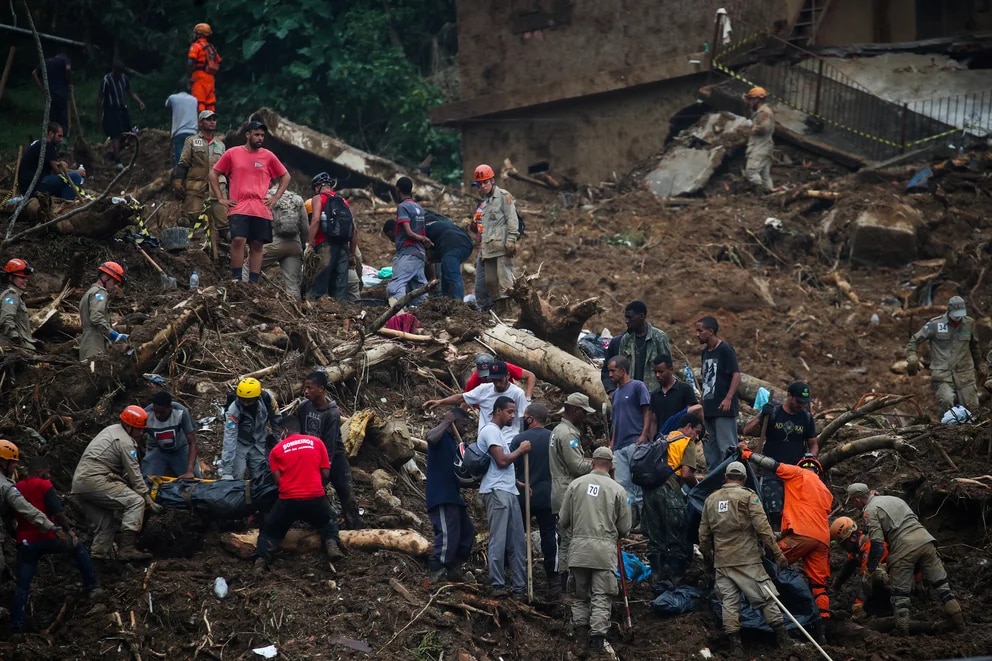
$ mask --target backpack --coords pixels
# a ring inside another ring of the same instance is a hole
[[[303,200],[296,200],[294,194],[287,192],[280,200],[273,209],[273,216],[272,227],[275,235],[286,238],[295,238],[299,236],[299,222],[297,208],[297,204]]]
[[[463,486],[478,486],[482,478],[488,470],[491,463],[491,455],[480,447],[478,441],[471,443],[459,443],[454,464],[456,475]]]
[[[217,50],[211,43],[207,43],[204,48],[205,52],[205,61],[204,70],[208,73],[215,74],[219,72],[222,59]]]
[[[667,438],[659,437],[652,441],[637,445],[632,456],[630,466],[631,480],[635,485],[645,488],[655,488],[661,486],[674,472],[668,464],[668,454],[670,442]],[[681,436],[671,440],[678,440],[685,437]]]
[[[322,202],[321,225],[321,230],[329,243],[341,244],[350,242],[354,232],[354,218],[346,201],[341,197],[333,193],[321,193]]]

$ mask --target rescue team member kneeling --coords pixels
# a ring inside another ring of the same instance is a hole
[[[269,465],[278,486],[279,498],[267,517],[258,538],[254,566],[255,571],[263,571],[271,562],[272,556],[293,523],[299,520],[305,521],[320,533],[323,548],[331,562],[344,557],[338,543],[339,531],[325,493],[325,486],[330,480],[330,462],[325,444],[320,438],[300,434],[300,425],[298,419],[292,416],[285,416],[282,420],[282,439],[269,453]]]

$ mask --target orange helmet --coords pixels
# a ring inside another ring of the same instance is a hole
[[[312,198],[309,198],[305,200],[305,206],[306,212],[308,216],[312,215]]]
[[[842,542],[846,540],[857,531],[857,526],[855,522],[852,518],[845,516],[840,516],[830,525],[830,536],[832,540]]]
[[[822,465],[812,454],[807,454],[796,464],[800,468],[810,470],[822,477],[824,473]]]
[[[750,98],[757,98],[762,99],[767,97],[767,92],[764,88],[760,87],[753,87],[747,92],[746,96]]]
[[[488,164],[481,164],[474,170],[474,181],[478,183],[496,178],[494,171]]]
[[[34,272],[34,268],[29,265],[24,259],[14,258],[9,260],[5,266],[5,272],[10,276],[30,277]]]
[[[139,429],[145,429],[147,422],[148,414],[142,407],[135,405],[129,405],[120,413],[120,419],[122,423]]]
[[[197,23],[194,28],[194,33],[203,35],[204,36],[212,36],[212,29],[210,25],[206,23]]]
[[[19,461],[19,449],[15,444],[8,440],[4,439],[0,439],[0,460],[8,460]]]
[[[123,284],[125,281],[125,272],[122,266],[116,262],[109,261],[103,263],[98,269],[98,271],[110,276],[115,279],[118,283]]]

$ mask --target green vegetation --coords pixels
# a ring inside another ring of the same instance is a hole
[[[218,108],[223,124],[232,124],[260,107],[271,107],[295,121],[335,135],[357,147],[414,167],[432,153],[434,176],[454,180],[460,179],[460,153],[457,133],[429,125],[428,109],[442,102],[440,91],[427,80],[442,38],[453,31],[454,0],[298,0],[292,4],[271,0],[230,0],[200,3],[200,8],[186,0],[83,0],[70,3],[41,0],[31,3],[39,30],[87,42],[88,49],[69,48],[74,68],[88,84],[77,84],[76,97],[85,121],[93,122],[97,82],[118,56],[135,72],[131,84],[149,107],[143,114],[132,108],[132,119],[144,126],[168,128],[169,118],[163,102],[185,76],[186,54],[194,24],[208,21],[215,31],[212,40],[224,58],[218,81]],[[32,113],[41,111],[36,89],[19,83],[0,103],[4,118],[17,117],[4,132],[4,141],[23,142],[25,124],[32,136],[38,133]],[[28,38],[18,42],[18,62],[27,59],[32,44]],[[45,42],[46,56],[54,53],[52,42]]]

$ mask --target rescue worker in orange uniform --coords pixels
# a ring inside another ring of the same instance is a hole
[[[836,592],[856,572],[861,576],[860,594],[855,599],[851,612],[853,618],[858,619],[865,617],[865,603],[871,599],[879,598],[889,600],[888,576],[884,568],[888,553],[888,545],[883,541],[883,552],[876,572],[870,574],[867,570],[871,541],[866,533],[859,529],[852,517],[840,516],[832,523],[830,529],[831,539],[839,544],[841,548],[847,552],[847,560],[833,582],[831,591]]]
[[[222,59],[217,50],[208,40],[212,33],[212,27],[206,23],[199,23],[194,28],[194,39],[189,48],[187,58],[187,71],[190,82],[190,93],[198,100],[198,111],[211,110],[216,111],[215,77],[219,70]]]
[[[822,480],[823,470],[817,458],[808,453],[796,466],[777,462],[772,458],[744,449],[741,457],[764,469],[774,472],[784,483],[785,495],[782,513],[782,535],[778,545],[791,564],[803,559],[803,568],[821,616],[814,623],[813,635],[822,645],[825,641],[826,620],[830,617],[827,587],[830,576],[829,549],[830,538],[829,517],[833,503],[833,495]]]

